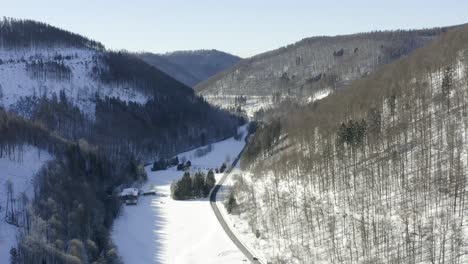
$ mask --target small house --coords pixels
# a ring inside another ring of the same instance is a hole
[[[125,188],[127,189],[123,189],[119,196],[123,200],[126,205],[136,205],[138,201],[139,191],[137,188]]]

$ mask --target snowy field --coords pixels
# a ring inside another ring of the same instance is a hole
[[[112,238],[118,249],[124,263],[159,263],[182,264],[247,263],[244,256],[237,248],[223,230],[211,208],[209,198],[186,201],[175,201],[170,196],[170,183],[182,177],[183,172],[177,171],[173,168],[162,171],[152,172],[149,166],[145,168],[149,179],[141,189],[147,189],[154,186],[159,194],[155,196],[141,196],[137,206],[124,206],[121,215],[115,221],[112,233]],[[246,125],[239,129],[245,134],[239,142],[232,138],[213,144],[213,151],[200,158],[194,158],[195,150],[179,154],[179,159],[184,157],[191,161],[193,166],[197,169],[205,170],[205,168],[219,167],[227,159],[233,161],[245,145]],[[216,177],[218,181],[222,175],[218,173]]]
[[[16,227],[5,223],[6,188],[5,187],[6,182],[9,180],[13,183],[14,195],[17,198],[23,191],[27,194],[29,198],[32,198],[32,183],[33,177],[46,162],[52,159],[52,156],[47,152],[41,151],[35,147],[29,146],[24,147],[22,155],[17,154],[10,157],[4,157],[0,158],[0,231],[0,263],[10,263],[9,258],[10,258],[9,251],[16,243]]]

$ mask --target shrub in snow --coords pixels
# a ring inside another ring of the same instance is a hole
[[[182,171],[184,168],[184,164],[178,164],[177,166],[177,170],[180,171]]]
[[[229,214],[234,214],[238,212],[238,204],[234,194],[234,192],[231,192],[228,200],[226,204],[226,209]]]
[[[168,166],[168,164],[166,160],[165,159],[161,159],[153,163],[153,167],[150,169],[153,171],[165,170]]]

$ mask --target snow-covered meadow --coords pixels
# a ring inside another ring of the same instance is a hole
[[[156,188],[157,196],[141,196],[137,206],[124,206],[122,213],[115,221],[112,233],[112,238],[118,249],[120,255],[125,263],[179,263],[183,264],[210,263],[243,263],[245,257],[237,248],[222,228],[213,212],[208,198],[185,201],[175,201],[170,196],[170,184],[182,177],[183,172],[170,168],[166,170],[152,172],[149,166],[145,168],[148,175],[148,180],[141,189]],[[247,126],[241,126],[240,131],[244,134],[239,141],[232,138],[212,144],[213,150],[205,156],[197,158],[195,154],[196,149],[178,155],[179,159],[184,158],[191,161],[193,170],[201,170],[205,171],[210,168],[218,167],[227,160],[232,162],[238,155],[244,147]],[[216,174],[217,181],[223,174]]]

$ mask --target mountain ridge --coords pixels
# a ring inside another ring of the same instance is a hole
[[[322,36],[303,39],[295,43],[242,60],[234,66],[200,83],[194,88],[197,93],[203,96],[213,104],[238,111],[246,110],[252,118],[253,113],[260,108],[269,108],[279,101],[286,99],[293,99],[302,103],[307,103],[319,93],[330,92],[345,87],[354,80],[361,78],[371,73],[383,65],[396,60],[409,54],[416,49],[423,46],[453,26],[449,27],[415,30],[378,31],[335,36]]]
[[[227,69],[239,61],[241,58],[225,52],[213,49],[209,50],[198,50],[176,51],[159,54],[150,53],[150,52],[137,53],[136,55],[151,65],[162,70],[182,82],[188,86],[193,87],[198,83],[218,73]]]

